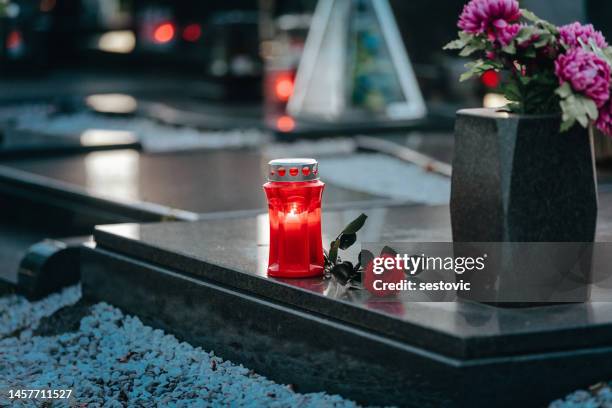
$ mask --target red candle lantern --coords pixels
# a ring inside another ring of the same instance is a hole
[[[273,277],[294,278],[321,276],[324,271],[324,262],[321,232],[321,202],[322,194],[325,184],[319,180],[318,164],[315,159],[281,159],[269,161],[268,181],[263,187],[268,198],[270,231],[270,241],[268,275]]]

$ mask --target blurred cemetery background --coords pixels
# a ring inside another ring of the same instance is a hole
[[[226,0],[222,1],[170,0],[2,0],[0,27],[0,293],[17,291],[35,300],[79,281],[79,249],[90,242],[95,225],[139,222],[215,220],[261,214],[267,210],[262,188],[268,160],[281,157],[313,157],[319,160],[322,178],[326,183],[323,210],[345,210],[346,218],[330,220],[327,224],[336,229],[365,209],[390,208],[387,220],[373,209],[369,227],[373,232],[385,229],[388,240],[420,237],[448,239],[448,212],[446,206],[427,212],[424,208],[449,204],[455,111],[461,107],[502,107],[505,99],[496,91],[501,77],[493,71],[466,83],[457,82],[465,61],[441,50],[457,34],[456,22],[465,0],[426,1],[422,0]],[[554,23],[591,22],[612,39],[612,3],[608,0],[523,0],[521,4]],[[600,137],[596,141],[601,192],[612,190],[609,162],[612,152],[608,141]],[[416,226],[409,237],[395,228],[405,222]],[[213,242],[221,247],[223,236]]]

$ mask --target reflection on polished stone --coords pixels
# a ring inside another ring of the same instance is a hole
[[[138,163],[139,153],[133,150],[123,150],[110,153],[106,152],[96,152],[88,154],[84,160],[86,182],[87,190],[93,193],[102,192],[106,195],[116,197],[120,197],[125,200],[138,200],[140,196],[138,189],[139,169]]]
[[[406,311],[406,307],[402,302],[397,299],[392,298],[390,299],[385,299],[369,298],[365,304],[367,308],[373,310],[380,311],[386,314],[395,316],[402,317]]]
[[[105,113],[125,114],[134,113],[138,107],[136,99],[133,96],[125,94],[94,94],[86,97],[85,100],[86,105],[96,112]]]
[[[133,132],[117,130],[99,129],[88,129],[81,133],[80,138],[80,143],[84,146],[90,147],[93,146],[114,145],[118,145],[127,141],[131,140],[136,144],[138,140],[137,136]]]
[[[90,129],[84,132],[59,136],[36,131],[22,130],[9,127],[5,127],[2,131],[0,151],[3,157],[11,159],[25,153],[43,152],[47,155],[51,152],[57,151],[62,152],[71,151],[84,153],[89,151],[103,149],[126,149],[139,147],[139,140],[133,133],[129,132],[108,131],[104,130]]]
[[[59,157],[44,157],[16,160],[4,160],[2,166],[23,171],[24,177],[31,175],[63,183],[64,188],[73,193],[103,198],[119,203],[137,202],[197,213],[203,213],[242,210],[263,210],[268,207],[262,188],[265,176],[267,159],[258,152],[238,150],[232,151],[197,151],[156,154],[146,154],[132,150],[114,150]],[[328,183],[324,192],[323,206],[344,203],[358,203],[382,199],[372,195],[345,189]]]

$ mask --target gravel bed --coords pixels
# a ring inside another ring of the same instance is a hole
[[[70,309],[80,298],[80,288],[76,286],[37,302],[31,303],[22,298],[11,296],[0,298],[1,333],[0,338],[0,382],[4,388],[53,389],[69,388],[74,389],[75,400],[64,404],[77,403],[92,407],[152,406],[179,407],[239,406],[244,407],[356,407],[354,403],[337,396],[322,393],[300,394],[293,391],[291,387],[275,383],[242,366],[231,363],[203,350],[143,324],[137,317],[125,315],[118,309],[104,303],[87,306],[77,330],[45,336],[37,335],[36,329],[42,320],[62,308]],[[8,401],[5,391],[0,390],[0,406],[39,406],[41,401]]]
[[[24,334],[37,328],[42,318],[52,315],[58,310],[68,305],[71,305],[77,302],[81,296],[80,286],[73,286],[62,291],[62,292],[53,294],[37,302],[29,302],[24,298],[15,294],[0,297],[0,338],[11,335]]]
[[[612,408],[612,383],[600,383],[593,386],[588,390],[579,390],[570,394],[563,399],[553,401],[549,406],[549,408]]]

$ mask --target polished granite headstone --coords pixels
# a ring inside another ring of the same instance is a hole
[[[95,223],[125,222],[130,220],[152,221],[164,219],[194,220],[206,213],[237,211],[263,211],[267,206],[262,188],[268,159],[258,152],[242,150],[225,151],[201,151],[155,154],[147,154],[132,150],[115,150],[60,157],[44,157],[15,160],[3,160],[0,164],[0,191],[7,196],[17,196],[45,204],[49,202],[78,212],[87,210],[101,212],[107,217]],[[373,202],[382,198],[346,189],[328,183],[324,196],[324,205],[331,206]]]
[[[364,291],[345,289],[334,280],[314,279],[283,280],[266,277],[268,226],[265,214],[241,219],[210,220],[191,223],[129,224],[98,227],[94,234],[96,245],[85,251],[83,274],[84,295],[115,304],[157,326],[256,369],[280,381],[293,381],[309,390],[325,390],[341,393],[365,403],[417,406],[470,406],[492,401],[501,393],[513,393],[512,405],[543,404],[572,390],[605,379],[612,359],[612,303],[586,303],[543,306],[524,309],[504,309],[471,302],[411,302],[401,297],[380,302]],[[369,218],[359,237],[362,242],[451,241],[449,207],[381,207],[365,210]],[[359,211],[325,212],[324,217],[324,243],[336,235]],[[598,240],[607,242],[612,236],[612,196],[603,194],[601,200]],[[313,378],[315,367],[322,378]],[[348,260],[356,256],[355,252],[345,255]]]

